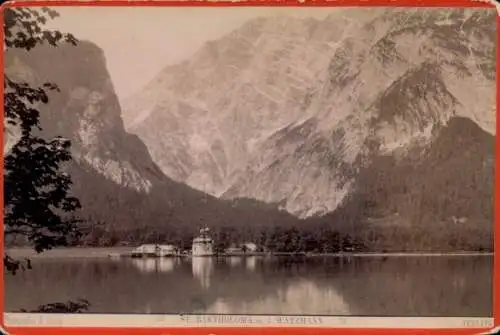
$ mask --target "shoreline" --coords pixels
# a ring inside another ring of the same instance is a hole
[[[328,253],[289,253],[281,252],[269,253],[261,252],[245,253],[221,254],[210,256],[202,256],[213,258],[240,257],[296,257],[304,258],[327,257],[466,257],[493,256],[495,252],[483,252],[461,251],[448,252],[438,251],[434,252],[428,251],[409,251],[407,252],[350,252]],[[58,258],[109,258],[115,256],[120,256],[120,258],[131,258],[126,254],[131,251],[131,247],[82,247],[60,248],[50,250],[37,254],[32,248],[18,248],[6,248],[4,252],[15,258],[47,258],[51,259]],[[192,258],[192,255],[180,255],[178,256],[168,256],[179,258]]]

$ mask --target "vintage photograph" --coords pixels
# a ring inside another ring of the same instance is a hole
[[[4,10],[4,145],[5,313],[296,315],[305,316],[491,317],[493,300],[494,176],[496,121],[496,10],[484,8],[170,7],[14,7]]]

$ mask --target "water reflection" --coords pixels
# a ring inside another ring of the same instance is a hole
[[[191,259],[192,265],[192,269],[193,277],[199,280],[200,284],[201,284],[202,288],[207,289],[210,287],[211,277],[214,271],[214,259],[211,257],[194,257]]]
[[[276,314],[288,314],[290,315],[311,314],[311,310],[320,315],[351,315],[352,312],[349,306],[340,293],[333,288],[326,288],[318,286],[314,282],[307,280],[300,280],[276,291],[276,294],[267,295],[261,299],[252,301],[227,299],[219,298],[211,305],[207,307],[206,312],[216,314],[230,314],[235,313],[256,314],[260,314],[264,311],[272,311]]]
[[[257,258],[258,257],[252,256],[246,258],[246,266],[247,270],[254,271],[256,270]]]
[[[165,273],[173,271],[175,267],[179,262],[179,260],[175,258],[165,257],[167,258],[132,258],[131,261],[138,270],[142,272],[150,273],[154,273],[156,272],[161,273]]]
[[[156,272],[156,259],[152,258],[132,258],[131,261],[134,265],[139,271],[148,273],[152,273]]]
[[[39,259],[33,261],[33,270],[5,276],[5,302],[7,311],[29,310],[46,303],[84,298],[92,304],[89,312],[96,313],[220,313],[243,314],[248,313],[271,314],[323,314],[371,316],[447,316],[488,317],[492,312],[492,257],[408,257],[377,258],[367,257],[345,258],[322,257],[304,258],[270,257],[240,258],[241,266],[234,266],[224,258],[199,257],[180,259],[171,258],[123,260],[119,262],[107,259]]]
[[[238,266],[242,264],[242,257],[238,256],[229,256],[231,257],[226,257],[227,263],[231,266]]]

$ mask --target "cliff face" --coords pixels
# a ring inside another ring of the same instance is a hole
[[[321,21],[311,19],[271,18],[251,21],[221,39],[209,43],[192,58],[178,65],[165,68],[149,85],[124,103],[123,118],[127,129],[142,139],[161,170],[171,178],[218,197],[229,199],[245,197],[278,204],[291,213],[302,218],[329,213],[340,208],[354,195],[366,170],[375,169],[378,161],[390,157],[400,159],[411,154],[432,165],[450,164],[440,156],[429,158],[416,154],[414,148],[432,148],[439,137],[432,130],[447,129],[450,119],[470,120],[485,135],[495,136],[495,54],[496,42],[494,10],[431,9],[389,9],[375,12],[356,20],[336,15]],[[493,155],[493,146],[479,146],[484,155]],[[452,169],[461,170],[463,166],[449,165]],[[461,164],[470,164],[464,158]]]
[[[123,122],[120,115],[121,110],[108,73],[103,52],[93,44],[84,41],[75,46],[63,44],[58,47],[41,46],[29,51],[14,51],[7,53],[6,75],[16,76],[24,72],[24,78],[35,85],[40,85],[46,82],[56,83],[61,91],[50,94],[50,104],[41,107],[41,122],[44,136],[60,135],[71,139],[74,158],[77,164],[89,165],[96,171],[118,184],[139,191],[148,192],[155,181],[161,176],[161,172],[152,161],[145,146],[136,136],[126,133],[123,129]]]

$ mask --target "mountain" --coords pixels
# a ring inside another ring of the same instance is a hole
[[[450,204],[441,204],[432,222],[453,216],[472,216],[489,221],[492,212],[491,183],[493,147],[495,132],[495,84],[496,14],[493,9],[406,9],[383,9],[358,17],[348,10],[322,20],[290,18],[261,18],[247,22],[240,28],[217,40],[209,42],[191,58],[177,65],[166,67],[142,90],[124,102],[123,117],[127,129],[142,139],[160,169],[172,179],[223,199],[250,198],[274,204],[300,218],[314,218],[334,212],[348,213],[362,189],[370,189],[369,199],[376,197],[380,174],[386,174],[383,191],[395,198],[402,187],[409,203],[423,198],[427,203],[439,197],[471,202],[470,206],[460,207]],[[420,222],[402,199],[378,202],[381,212],[395,206],[410,222]],[[482,159],[471,165],[465,151],[450,148],[452,143],[459,143],[462,129],[470,130],[468,142],[475,148],[470,153]],[[402,177],[408,171],[419,184],[437,187],[434,192],[413,191],[414,182]],[[455,193],[454,189],[477,178],[484,180],[485,184]],[[447,178],[440,179],[444,171],[436,167],[447,167]],[[432,209],[422,206],[421,211]]]
[[[39,134],[44,137],[62,136],[71,140],[73,160],[65,167],[72,177],[72,193],[82,201],[82,211],[78,213],[85,221],[85,226],[88,230],[85,243],[100,245],[110,245],[125,241],[134,242],[185,240],[189,241],[200,226],[207,224],[211,227],[230,226],[238,227],[268,225],[278,222],[285,224],[299,221],[292,216],[277,210],[275,206],[244,199],[227,201],[221,200],[174,181],[165,176],[151,158],[146,147],[138,137],[125,131],[121,117],[121,109],[106,67],[104,52],[91,42],[80,41],[77,46],[62,44],[57,47],[42,45],[28,52],[15,49],[7,51],[5,59],[6,75],[19,82],[26,82],[33,86],[48,82],[57,84],[61,92],[50,92],[48,104],[39,106],[42,130]],[[7,140],[4,149],[8,152],[10,146],[16,142],[16,129],[7,126]]]
[[[90,42],[80,41],[78,45],[40,46],[30,51],[8,50],[5,59],[7,76],[36,85],[49,81],[59,85],[61,92],[51,92],[48,105],[39,106],[44,137],[60,135],[71,140],[73,160],[65,167],[73,179],[72,191],[81,201],[85,235],[81,245],[160,242],[188,246],[200,225],[210,225],[219,247],[250,240],[270,250],[333,252],[341,250],[492,250],[494,142],[495,138],[495,12],[491,10],[462,10],[384,9],[356,18],[337,14],[324,19],[263,18],[251,21],[224,37],[208,43],[193,57],[178,65],[166,67],[146,88],[120,106],[107,70],[103,51]],[[4,149],[16,142],[16,129],[7,127]]]
[[[360,220],[365,222],[363,240],[375,250],[390,250],[394,248],[394,240],[398,240],[398,247],[420,250],[444,250],[448,245],[453,249],[483,250],[492,248],[493,243],[494,149],[494,137],[482,129],[470,119],[461,117],[452,117],[446,125],[435,126],[430,135],[432,140],[426,145],[414,146],[404,155],[386,155],[373,158],[369,168],[363,169],[358,176],[352,192],[334,214],[344,220]]]

